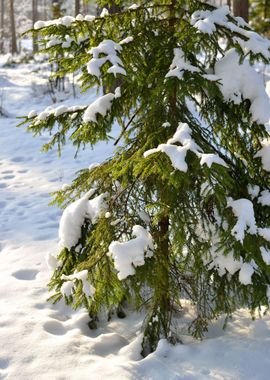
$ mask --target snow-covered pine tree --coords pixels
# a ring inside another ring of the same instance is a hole
[[[197,337],[201,337],[212,319],[223,313],[229,315],[238,307],[247,306],[252,310],[263,305],[268,306],[270,294],[270,193],[269,189],[270,149],[268,126],[270,115],[269,99],[265,91],[263,78],[254,67],[255,61],[270,62],[269,41],[252,31],[242,19],[231,17],[227,6],[219,9],[197,0],[137,2],[127,8],[126,2],[121,3],[121,11],[111,15],[105,9],[99,17],[89,16],[65,17],[49,22],[36,22],[35,29],[43,38],[41,43],[53,61],[60,59],[61,74],[80,72],[82,91],[97,91],[97,100],[87,106],[49,108],[39,114],[31,111],[25,121],[33,134],[51,132],[51,141],[43,147],[47,150],[58,144],[59,150],[69,138],[77,149],[93,146],[99,141],[110,141],[113,124],[119,126],[119,136],[114,140],[115,154],[102,163],[82,170],[70,186],[56,193],[56,201],[65,208],[59,230],[61,253],[49,260],[55,268],[49,287],[56,292],[51,299],[56,302],[64,297],[66,302],[76,308],[85,306],[93,319],[104,306],[108,310],[126,299],[146,312],[143,330],[142,354],[154,351],[161,336],[177,342],[173,322],[182,306],[182,299],[189,300],[196,308],[196,317],[189,329]]]

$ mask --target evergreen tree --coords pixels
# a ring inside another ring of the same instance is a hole
[[[270,117],[269,100],[265,92],[263,80],[253,67],[254,61],[270,62],[269,42],[252,31],[242,19],[230,17],[228,6],[217,9],[198,0],[164,0],[139,3],[128,8],[120,1],[121,11],[110,15],[106,9],[97,17],[92,16],[64,17],[55,21],[35,23],[35,31],[43,36],[41,43],[61,69],[57,75],[80,72],[83,92],[98,87],[98,99],[87,107],[82,106],[50,108],[38,115],[33,110],[24,121],[33,134],[51,132],[51,140],[44,147],[45,151],[57,145],[60,152],[68,137],[77,149],[93,146],[99,141],[111,141],[111,129],[116,122],[120,128],[119,137],[114,141],[115,153],[103,163],[81,170],[71,185],[56,193],[55,201],[65,207],[59,230],[61,250],[57,257],[50,257],[50,263],[55,269],[49,285],[56,292],[51,298],[55,303],[62,298],[74,308],[86,307],[92,319],[96,319],[101,308],[111,309],[126,300],[146,312],[143,330],[142,354],[146,355],[155,349],[160,338],[164,337],[174,343],[179,339],[174,328],[174,322],[182,309],[182,299],[189,300],[196,310],[196,317],[189,327],[195,337],[202,337],[210,321],[222,313],[228,316],[238,307],[247,306],[253,311],[263,305],[268,306],[270,275],[270,228],[269,155],[270,147],[267,123]],[[108,90],[103,96],[102,89]]]

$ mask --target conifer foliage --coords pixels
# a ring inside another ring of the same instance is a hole
[[[267,124],[270,118],[269,101],[265,91],[263,79],[253,66],[256,61],[270,62],[269,41],[252,31],[242,19],[230,17],[228,7],[216,8],[198,0],[144,1],[128,7],[124,1],[118,13],[110,14],[105,8],[99,17],[79,15],[75,18],[67,16],[48,22],[37,21],[34,32],[41,36],[40,44],[61,69],[57,75],[79,72],[83,92],[97,90],[97,100],[88,106],[48,108],[38,115],[32,111],[24,121],[33,134],[51,132],[51,141],[43,147],[46,151],[56,144],[60,149],[69,138],[77,149],[93,146],[99,141],[110,141],[113,124],[119,126],[119,137],[114,140],[115,154],[103,163],[81,170],[72,184],[56,194],[55,200],[65,208],[61,219],[59,232],[61,252],[49,258],[54,270],[49,286],[55,292],[51,299],[56,302],[62,298],[74,308],[86,307],[93,321],[104,307],[109,311],[126,301],[146,313],[143,330],[142,354],[146,355],[155,349],[160,338],[164,337],[175,343],[179,338],[175,322],[181,314],[183,298],[195,306],[196,317],[190,326],[191,334],[201,338],[210,321],[222,313],[229,315],[238,307],[247,306],[252,310],[262,305],[268,306],[270,294],[270,193],[269,189],[270,145]]]

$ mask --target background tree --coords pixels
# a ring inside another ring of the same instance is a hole
[[[262,305],[268,306],[270,294],[270,247],[269,136],[265,125],[270,120],[269,100],[265,92],[263,79],[251,64],[258,59],[269,63],[270,43],[253,32],[240,20],[230,16],[227,8],[218,9],[196,0],[177,0],[170,2],[153,1],[151,5],[137,4],[122,10],[111,15],[104,9],[99,17],[88,16],[79,18],[64,17],[55,23],[39,22],[35,29],[42,35],[44,51],[60,62],[58,76],[79,71],[83,91],[98,88],[98,99],[88,106],[59,107],[47,109],[39,115],[31,111],[25,121],[33,134],[49,132],[52,139],[43,147],[46,151],[56,144],[60,150],[69,135],[76,149],[112,139],[111,128],[117,123],[120,129],[114,155],[101,164],[82,170],[72,184],[57,193],[55,201],[65,207],[59,230],[61,253],[48,259],[55,270],[49,288],[56,291],[51,299],[56,302],[62,298],[75,308],[85,306],[93,319],[102,308],[112,309],[124,299],[145,311],[142,348],[143,355],[153,351],[162,336],[175,343],[180,338],[175,323],[183,310],[182,298],[195,308],[195,320],[189,325],[193,336],[201,337],[207,329],[208,322],[224,312],[228,317],[237,307],[246,306],[253,310]],[[106,94],[101,95],[103,88],[108,89]]]
[[[0,53],[4,54],[4,19],[5,9],[4,0],[1,0],[0,4],[1,8],[0,25]]]
[[[250,19],[252,27],[259,32],[268,36],[269,38],[270,32],[270,1],[268,0],[253,0],[252,2],[251,0],[250,15]]]
[[[11,52],[12,54],[16,54],[18,52],[17,45],[16,29],[15,25],[14,8],[14,4],[13,0],[9,0],[9,6],[10,24],[11,42]]]
[[[233,14],[234,16],[238,16],[242,17],[247,23],[249,20],[249,0],[233,0]]]
[[[80,0],[75,0],[75,18],[80,12]]]
[[[51,4],[52,13],[52,17],[53,19],[57,19],[61,17],[65,12],[65,11],[62,6],[63,6],[63,0],[52,0],[52,6]]]
[[[38,15],[37,0],[32,0],[32,19],[33,27],[34,29],[34,25],[38,19]],[[38,49],[37,48],[36,39],[34,35],[33,37],[33,51],[34,53],[37,52]]]

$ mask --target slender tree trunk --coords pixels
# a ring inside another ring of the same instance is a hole
[[[14,4],[13,0],[9,0],[10,10],[10,22],[11,40],[11,52],[12,54],[16,54],[18,52],[17,47],[16,30],[15,25],[14,8]]]
[[[75,0],[75,18],[80,12],[80,0]]]
[[[158,222],[158,228],[153,236],[156,244],[155,251],[155,278],[156,282],[153,291],[153,297],[151,314],[146,322],[141,353],[144,357],[156,349],[158,342],[161,337],[172,340],[176,337],[170,337],[170,329],[173,306],[173,301],[171,291],[170,268],[170,244],[169,229],[170,225],[169,210],[164,206]],[[171,121],[173,125],[177,123],[176,112],[176,103],[177,99],[176,95],[176,87],[174,86],[171,92],[170,99],[170,109]],[[169,21],[172,38],[175,39],[175,10],[176,0],[172,0],[169,11],[170,22]],[[167,194],[163,192],[162,182],[157,192],[160,204],[164,205],[168,204]]]
[[[83,10],[84,14],[88,14],[89,12],[89,4],[87,2],[83,1]]]
[[[233,12],[234,16],[238,16],[242,17],[247,23],[249,20],[249,0],[233,0]]]
[[[34,25],[38,18],[37,1],[38,0],[32,0],[32,23],[34,28]],[[33,37],[33,52],[36,53],[38,49],[38,47],[36,43],[36,37],[37,36]]]
[[[4,15],[5,13],[4,0],[1,0],[1,10],[0,27],[0,53],[4,54]]]
[[[59,0],[53,0],[51,1],[52,5],[52,17],[53,19],[57,19],[61,17],[62,15],[61,8],[62,2]]]
[[[169,216],[164,216],[159,222],[159,232],[160,236],[159,247],[159,255],[158,253],[159,259],[160,272],[161,287],[162,291],[160,295],[160,300],[161,308],[163,311],[164,322],[163,320],[164,325],[163,327],[165,335],[170,331],[168,331],[170,324],[169,319],[170,319],[169,315],[171,314],[171,306],[169,292],[169,260],[170,262],[169,253]]]
[[[47,12],[47,1],[45,0],[43,0],[43,19],[46,20],[48,19]]]
[[[268,19],[269,18],[270,10],[270,2],[269,0],[265,0],[264,3],[264,19]]]

